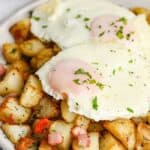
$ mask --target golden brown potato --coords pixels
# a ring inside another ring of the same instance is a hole
[[[12,141],[10,142],[16,143],[23,137],[24,137],[31,134],[31,131],[30,126],[26,125],[16,125],[6,124],[2,124],[2,128],[7,137]]]
[[[19,60],[15,62],[10,65],[8,70],[17,69],[22,75],[24,79],[24,80],[28,80],[27,79],[30,73],[30,68],[28,64],[23,60]]]
[[[18,45],[13,43],[14,44],[10,43],[5,43],[3,46],[3,51],[2,52],[5,59],[8,63],[13,63],[18,60],[20,60],[22,56],[21,53],[21,52]]]
[[[125,150],[125,147],[117,140],[109,133],[105,133],[100,139],[100,143],[99,141],[100,145],[100,150]]]
[[[90,139],[90,143],[89,147],[83,147],[79,145],[78,144],[77,140],[75,139],[73,140],[72,145],[72,149],[75,150],[99,150],[99,133],[97,132],[92,132],[90,133],[89,134]]]
[[[63,144],[62,142],[59,146],[58,144],[58,149],[61,150],[69,150],[69,148],[71,144],[71,139],[72,141],[71,136],[71,130],[73,126],[73,124],[69,123],[67,123],[61,120],[56,120],[58,121],[54,121],[51,125],[49,131],[49,133],[53,132],[57,132],[61,134],[63,137]]]
[[[148,125],[144,123],[140,123],[137,128],[138,133],[141,135],[142,135],[143,139],[148,140],[150,141],[150,125]]]
[[[13,36],[16,42],[18,43],[22,42],[28,38],[30,31],[30,19],[28,18],[24,18],[26,19],[21,20],[14,25],[10,28],[10,32]]]
[[[91,121],[88,127],[88,132],[100,132],[104,130],[104,129],[101,123],[99,122],[97,122]]]
[[[149,112],[146,117],[146,120],[150,126],[150,112]]]
[[[85,129],[88,129],[90,122],[91,121],[87,118],[83,116],[78,115],[75,120],[75,125],[78,126],[79,126]]]
[[[48,144],[47,140],[42,140],[41,142],[38,150],[57,150],[57,148],[53,147]]]
[[[39,103],[34,109],[35,110],[34,112],[37,118],[49,118],[49,119],[58,117],[60,115],[60,111],[59,106],[52,98],[48,96],[43,96],[45,97],[42,97]]]
[[[16,149],[17,150],[37,150],[37,147],[36,142],[33,138],[29,137],[25,137],[21,138],[17,143],[15,147]]]
[[[36,55],[31,59],[31,65],[34,69],[38,69],[46,62],[53,56],[54,56],[54,52],[53,54],[52,49],[48,48],[44,49],[43,49]]]
[[[134,149],[136,140],[135,137],[135,127],[134,123],[130,120],[122,119],[117,119],[119,120],[111,121],[112,122],[108,121],[104,122],[103,127],[104,125],[105,130],[106,129],[119,140],[120,140],[125,147],[129,149]]]
[[[6,94],[16,93],[14,94],[19,95],[21,92],[24,85],[24,81],[22,76],[18,70],[14,69],[11,70],[6,74],[4,78],[0,83],[0,95],[3,96],[8,95]]]
[[[140,7],[134,7],[136,8],[132,8],[131,11],[135,14],[137,15],[144,14],[147,16],[148,13],[149,15],[150,11],[150,10],[146,8]]]
[[[63,118],[66,122],[70,122],[70,123],[74,121],[77,116],[75,113],[69,111],[69,108],[66,100],[62,100],[61,103],[61,114]]]
[[[31,110],[27,108],[25,108],[21,106],[18,104],[18,100],[16,98],[12,97],[8,97],[2,104],[1,106],[0,104],[0,121],[11,123],[22,123],[26,122],[29,118],[31,113]]]
[[[140,7],[134,7],[136,8],[132,8],[131,10],[134,14],[138,15],[143,14],[145,15],[148,22],[150,25],[150,10],[146,8]]]
[[[20,44],[20,49],[21,51],[25,56],[32,57],[36,55],[43,49],[44,49],[44,46],[40,40],[36,39],[32,39],[27,41],[26,41]]]
[[[20,103],[22,106],[30,108],[36,106],[39,102],[43,94],[42,89],[42,88],[41,84],[39,80],[36,76],[32,75],[30,75],[24,87],[24,89],[21,95],[20,99]]]

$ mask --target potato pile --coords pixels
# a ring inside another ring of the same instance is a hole
[[[10,31],[15,40],[15,43],[4,43],[2,50],[2,53],[7,63],[4,74],[0,74],[0,94],[3,98],[0,107],[0,120],[2,123],[1,127],[8,138],[15,146],[16,150],[93,150],[150,150],[150,113],[148,113],[146,117],[142,118],[143,117],[128,119],[122,119],[122,118],[112,121],[104,121],[96,122],[80,115],[70,112],[67,104],[67,100],[57,101],[43,92],[41,83],[37,76],[33,73],[38,69],[47,61],[57,54],[61,50],[58,46],[52,42],[48,43],[40,41],[30,33],[30,19],[26,18],[18,22],[10,28]],[[145,12],[135,8],[133,11],[137,14]]]

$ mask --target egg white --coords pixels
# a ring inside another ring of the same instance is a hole
[[[98,99],[97,103],[98,105],[98,109],[97,111],[92,108],[92,104],[86,95],[75,96],[68,92],[68,102],[70,111],[75,113],[80,114],[97,121],[100,120],[112,120],[118,118],[128,118],[145,115],[149,111],[150,97],[150,91],[149,93],[150,85],[150,72],[148,67],[148,63],[143,54],[131,50],[131,51],[117,44],[110,44],[104,45],[106,44],[88,43],[90,44],[81,45],[71,48],[61,52],[56,56],[49,61],[36,73],[41,81],[43,86],[44,91],[48,94],[54,97],[58,100],[63,99],[59,92],[54,91],[49,83],[48,77],[49,73],[55,66],[59,61],[67,59],[73,59],[77,58],[93,65],[99,74],[100,72],[104,79],[105,88],[97,93],[96,95]],[[79,109],[76,109],[76,102],[80,106]],[[132,113],[129,109],[132,109]]]
[[[31,20],[31,29],[32,33],[43,40],[49,41],[51,40],[55,42],[62,48],[66,48],[71,47],[75,45],[84,43],[92,40],[92,38],[88,29],[87,30],[87,26],[90,26],[90,23],[95,17],[109,14],[112,15],[120,17],[125,17],[130,20],[134,18],[135,16],[132,12],[127,9],[120,6],[116,5],[109,1],[105,0],[50,0],[49,2],[37,8],[33,11],[33,16]],[[91,19],[88,21],[84,21],[85,17]],[[39,17],[39,20],[35,19],[35,17]]]

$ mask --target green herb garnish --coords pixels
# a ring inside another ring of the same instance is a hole
[[[81,85],[81,84],[79,79],[76,79],[72,81],[76,84]]]
[[[32,16],[32,19],[36,20],[34,21],[39,21],[40,19],[40,17],[36,16]]]
[[[45,25],[42,25],[42,28],[47,28],[49,26]]]
[[[91,31],[91,29],[86,23],[85,28],[90,31]]]
[[[66,11],[68,12],[72,9],[69,8],[67,8]]]
[[[127,19],[124,17],[121,18],[117,21],[122,22],[124,22],[122,23],[126,25],[127,23]]]
[[[116,35],[119,39],[123,39],[124,37],[123,32],[124,31],[121,30],[117,31]]]
[[[89,72],[87,72],[82,68],[80,68],[73,73],[76,75],[85,75],[89,77],[89,78],[93,78],[92,77]]]
[[[127,110],[128,112],[133,113],[134,113],[134,110],[133,109],[128,107]]]
[[[75,109],[78,110],[79,108],[79,103],[77,101],[75,104]]]
[[[96,95],[92,100],[92,108],[97,111],[98,110],[98,106],[97,97]]]
[[[132,58],[131,60],[128,61],[129,64],[132,64],[133,62]]]
[[[81,18],[81,14],[79,14],[74,18],[78,19]]]
[[[89,84],[96,84],[96,82],[93,78],[92,80],[89,80]]]
[[[103,36],[105,33],[106,32],[101,32],[99,35],[99,37]]]
[[[99,82],[97,82],[96,85],[100,90],[103,90],[105,85]]]
[[[128,86],[133,87],[133,84],[128,84]]]
[[[85,23],[86,22],[90,20],[90,18],[86,17],[84,19]]]
[[[116,70],[114,69],[113,68],[112,74],[115,75],[116,74]]]

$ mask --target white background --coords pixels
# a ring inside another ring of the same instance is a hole
[[[31,2],[36,1],[37,0],[0,0],[0,22],[6,18],[10,15],[14,13],[18,9],[26,5]]]

